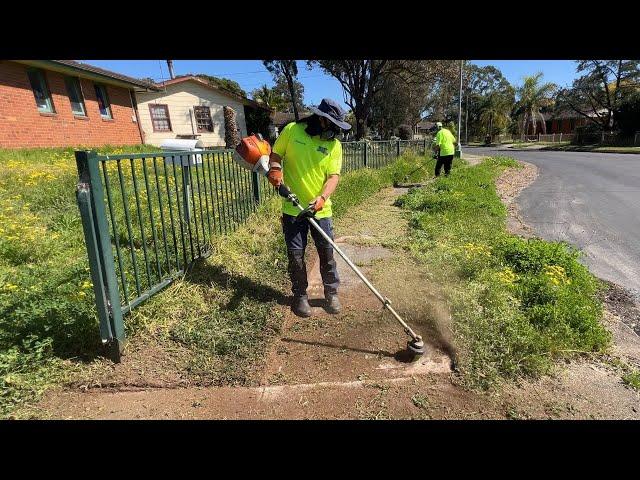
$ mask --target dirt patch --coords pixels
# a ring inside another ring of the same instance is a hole
[[[454,386],[446,375],[435,374],[378,381],[331,382],[249,388],[240,387],[204,388],[189,388],[177,390],[156,390],[151,396],[148,392],[90,393],[62,392],[49,400],[49,408],[56,413],[55,418],[72,419],[436,419],[471,419],[504,418],[507,412],[503,403],[487,396],[480,396]]]
[[[524,167],[520,168],[508,168],[502,172],[496,181],[496,191],[507,208],[508,215],[507,220],[507,229],[510,233],[522,236],[528,238],[534,236],[532,229],[523,221],[519,213],[515,199],[523,190],[534,182],[538,175],[538,167],[528,162],[518,161]]]
[[[607,286],[607,290],[604,296],[604,301],[609,311],[621,318],[622,321],[638,335],[640,335],[640,306],[635,296],[626,289],[612,282],[604,281]]]
[[[273,346],[263,382],[269,385],[335,381],[378,380],[430,373],[449,373],[451,368],[451,360],[445,342],[441,341],[429,312],[424,307],[435,295],[435,289],[401,249],[386,248],[381,245],[397,245],[408,237],[406,213],[392,205],[398,195],[406,191],[401,189],[385,189],[372,200],[377,209],[353,211],[336,223],[337,244],[383,295],[389,297],[397,311],[425,340],[428,353],[414,363],[401,362],[409,338],[393,317],[383,308],[382,304],[340,257],[336,254],[341,281],[340,298],[344,310],[338,315],[328,315],[323,308],[323,287],[316,257],[309,272],[309,296],[313,311],[311,319],[301,319],[289,312],[285,318],[282,338]],[[421,298],[422,303],[416,304],[415,297]],[[409,288],[397,289],[398,284]]]
[[[463,152],[462,158],[467,161],[470,166],[476,165],[480,163],[481,163],[484,158],[488,158],[488,156],[474,155],[464,154]]]

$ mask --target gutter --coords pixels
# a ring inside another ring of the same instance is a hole
[[[130,100],[131,100],[132,107],[134,111],[139,132],[141,140],[141,143],[144,144],[145,142],[144,132],[143,132],[140,120],[137,104],[134,91],[131,88],[129,91]]]

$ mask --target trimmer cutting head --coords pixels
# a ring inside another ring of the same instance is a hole
[[[407,347],[408,352],[412,354],[416,358],[423,355],[426,351],[424,343],[421,337],[419,335],[416,339],[412,339],[408,342]]]

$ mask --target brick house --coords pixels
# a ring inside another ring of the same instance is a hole
[[[576,128],[588,124],[589,120],[583,116],[573,111],[549,111],[547,112],[542,112],[546,128],[546,134],[572,134],[576,133]],[[543,133],[541,120],[536,120],[536,133]],[[527,135],[533,135],[533,125],[529,124]]]
[[[135,93],[141,91],[157,91],[158,87],[152,84],[90,65],[68,60],[24,60],[12,61],[0,60],[0,148],[85,146],[92,147],[107,145],[129,145],[145,143],[136,108]]]

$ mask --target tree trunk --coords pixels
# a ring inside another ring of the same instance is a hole
[[[236,114],[234,110],[227,106],[223,106],[223,115],[225,127],[225,143],[227,149],[232,149],[236,147],[241,141],[240,131],[237,126],[236,118]]]
[[[468,144],[468,95],[467,93],[465,104],[466,108],[465,117],[465,143]]]
[[[288,72],[285,72],[285,77],[287,81],[288,86],[292,102],[292,104],[295,120],[298,121],[299,119],[299,114],[297,108],[296,101],[295,90],[292,77],[291,76]]]
[[[490,115],[489,130],[489,143],[492,144],[493,142],[493,114]]]

